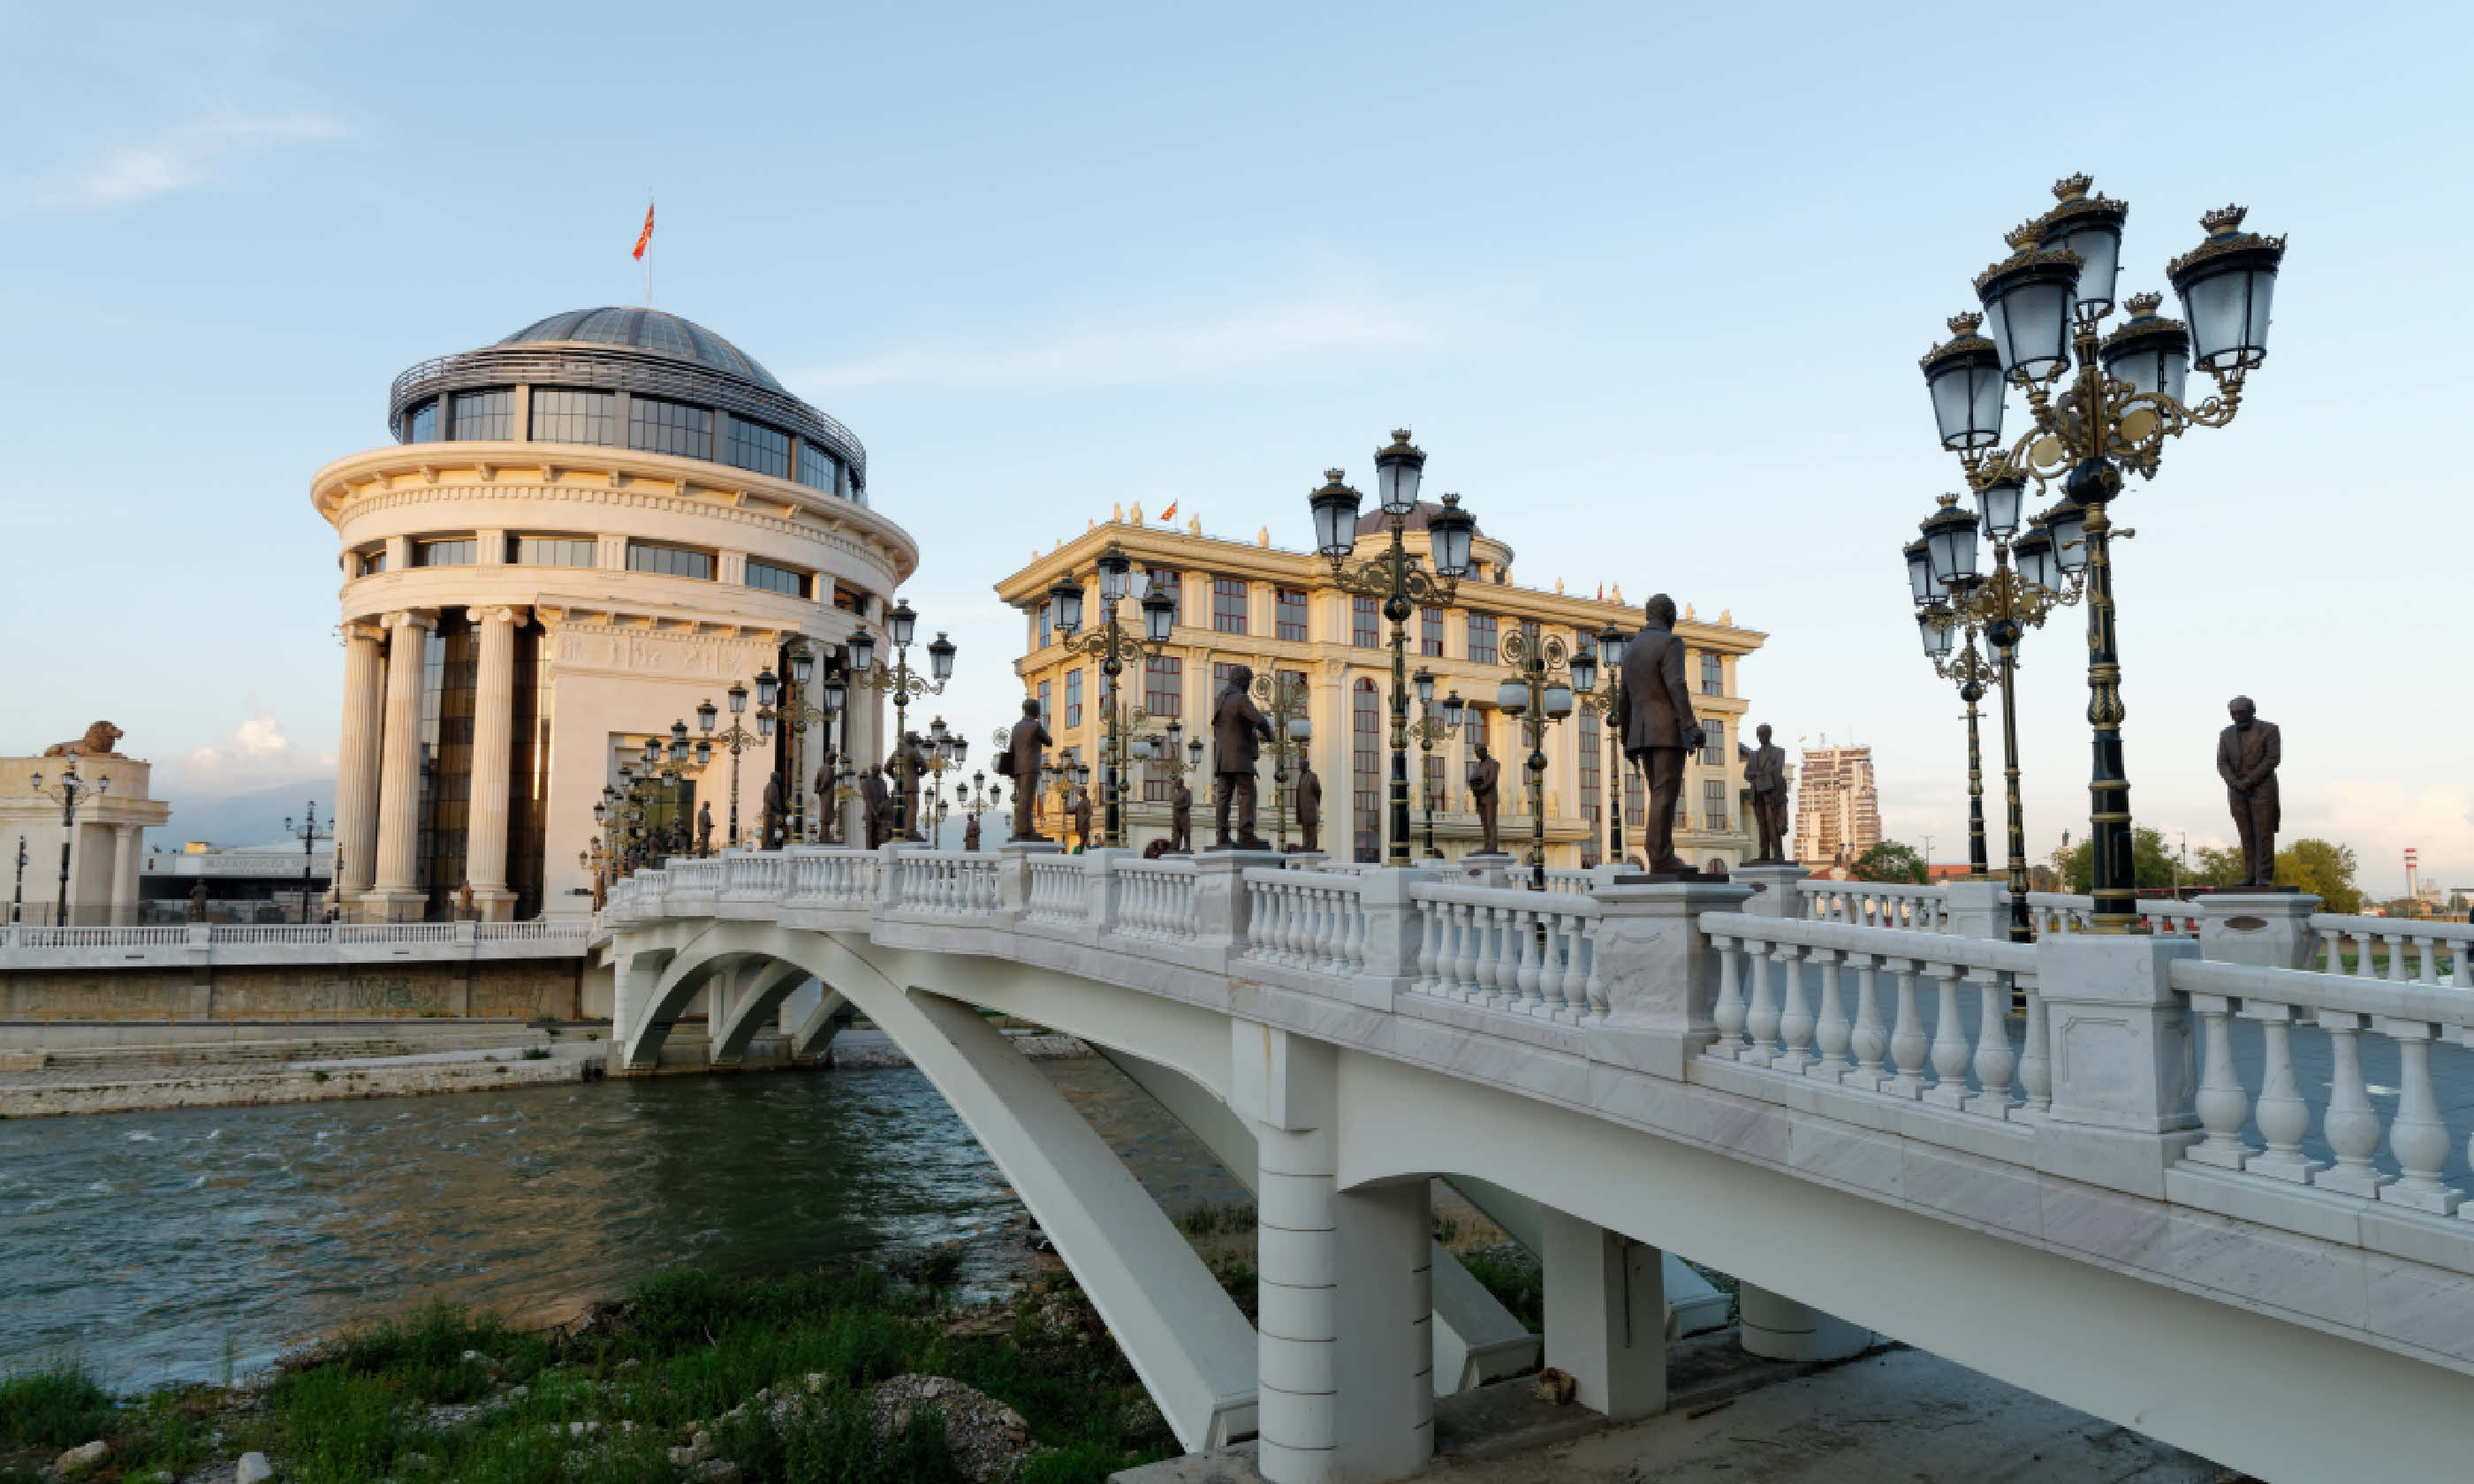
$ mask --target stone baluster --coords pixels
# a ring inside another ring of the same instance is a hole
[[[1712,1009],[1712,1017],[1719,1029],[1719,1037],[1708,1049],[1708,1054],[1725,1060],[1734,1060],[1743,1045],[1743,1030],[1746,1022],[1747,1009],[1738,969],[1740,955],[1735,939],[1714,936],[1710,943],[1719,961],[1720,985],[1717,998]]]
[[[1980,1091],[1970,1110],[1992,1116],[2006,1117],[2011,1104],[2010,1088],[2016,1058],[2007,1035],[2007,1011],[2011,995],[2006,976],[1998,969],[1971,969],[1970,976],[1979,989],[1979,1020],[1977,1041],[1973,1066]]]
[[[1801,1074],[1808,1064],[1808,1047],[1814,1023],[1803,981],[1802,963],[1806,950],[1802,945],[1781,944],[1773,951],[1780,968],[1782,1005],[1780,1027],[1784,1052],[1770,1063],[1775,1068]]]
[[[1498,959],[1492,931],[1495,910],[1483,904],[1471,907],[1474,945],[1473,1003],[1491,1006],[1497,1002],[1501,987],[1498,982]]]
[[[1587,972],[1582,962],[1587,952],[1586,936],[1589,920],[1581,914],[1561,914],[1557,920],[1561,929],[1558,938],[1563,958],[1561,982],[1559,987],[1562,1008],[1572,1013],[1575,1019],[1590,1010],[1587,993]]]
[[[1585,985],[1589,1014],[1601,1021],[1609,1013],[1610,1005],[1601,971],[1602,919],[1592,917],[1585,920],[1589,963]]]
[[[2377,1025],[2398,1046],[2400,1082],[2399,1105],[2389,1131],[2389,1150],[2400,1167],[2400,1178],[2380,1189],[2379,1200],[2439,1215],[2454,1214],[2462,1198],[2440,1178],[2451,1142],[2438,1109],[2430,1066],[2430,1045],[2442,1029],[2436,1023],[2381,1017]]]
[[[1499,954],[1497,966],[1497,981],[1504,1008],[1517,1010],[1524,1008],[1527,1001],[1520,983],[1519,969],[1527,948],[1527,934],[1522,930],[1521,914],[1515,909],[1498,907],[1493,910],[1496,926],[1496,943]]]
[[[2360,1065],[2359,1035],[2366,1017],[2359,1013],[2320,1010],[2316,1017],[2330,1038],[2332,1079],[2330,1101],[2322,1121],[2322,1133],[2335,1158],[2334,1166],[2314,1176],[2314,1185],[2363,1198],[2376,1199],[2380,1188],[2394,1178],[2378,1172],[2371,1161],[2381,1135],[2379,1118],[2368,1098]]]
[[[1840,1081],[1849,1068],[1846,1053],[1851,1038],[1841,1000],[1841,962],[1844,955],[1836,951],[1822,949],[1809,954],[1820,965],[1821,980],[1820,1003],[1815,1029],[1815,1041],[1821,1054],[1818,1061],[1804,1068],[1807,1074],[1833,1082]]]
[[[2249,1115],[2249,1103],[2234,1068],[2229,1031],[2230,1003],[2223,995],[2191,994],[2191,1009],[2200,1017],[2202,1034],[2202,1078],[2194,1105],[2207,1135],[2204,1141],[2184,1152],[2187,1160],[2240,1171],[2251,1154],[2239,1136]]]
[[[1878,1089],[1884,1079],[1883,1056],[1887,1043],[1878,994],[1878,967],[1880,961],[1877,955],[1857,953],[1846,955],[1857,975],[1857,999],[1849,1045],[1856,1063],[1854,1070],[1841,1074],[1840,1082],[1869,1090]]]
[[[1961,1024],[1957,980],[1959,969],[1955,965],[1934,963],[1926,965],[1926,971],[1936,981],[1937,1009],[1929,1054],[1936,1081],[1924,1095],[1924,1100],[1955,1110],[1964,1108],[1968,1097],[1964,1078],[1972,1058]]]
[[[2327,1165],[2304,1157],[2299,1146],[2309,1128],[2309,1107],[2298,1089],[2291,1054],[2290,1024],[2295,1015],[2292,1006],[2245,1001],[2241,1016],[2260,1021],[2263,1029],[2263,1087],[2253,1113],[2268,1148],[2249,1155],[2244,1167],[2250,1173],[2300,1184]]]
[[[1544,971],[1537,946],[1539,914],[1516,909],[1510,911],[1510,928],[1516,941],[1516,957],[1513,977],[1519,993],[1519,1008],[1526,1012],[1537,1013],[1553,1008],[1543,991]]]
[[[1738,1058],[1765,1065],[1773,1056],[1781,1018],[1768,964],[1773,955],[1770,944],[1749,942],[1745,944],[1747,969],[1753,978],[1745,1023],[1750,1047]]]
[[[2406,942],[2404,935],[2391,932],[2379,934],[2380,940],[2388,945],[2388,969],[2384,976],[2387,981],[2402,983],[2406,981],[2404,963],[2404,949]]]
[[[1441,905],[1429,900],[1419,900],[1415,904],[1420,920],[1420,935],[1418,958],[1418,973],[1415,988],[1418,993],[1432,993],[1437,990],[1436,970],[1440,950],[1441,923]]]
[[[1316,967],[1323,973],[1346,972],[1346,942],[1348,928],[1345,919],[1342,902],[1335,893],[1319,891],[1313,894],[1318,922],[1318,934],[1316,947]]]
[[[2019,981],[2025,999],[2023,1041],[2018,1065],[2018,1076],[2025,1093],[2025,1114],[2040,1120],[2050,1113],[2052,1085],[2048,1011],[2036,982],[2023,977]]]

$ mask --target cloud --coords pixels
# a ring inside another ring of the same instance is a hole
[[[961,342],[932,343],[807,371],[791,378],[820,391],[891,385],[982,387],[1033,384],[1044,387],[1119,385],[1225,371],[1333,349],[1417,344],[1425,338],[1418,324],[1386,311],[1349,303],[1319,303],[1261,308],[1193,324],[1079,328],[1034,344],[1007,346]]]
[[[226,114],[178,125],[143,142],[113,147],[60,186],[34,194],[32,203],[63,208],[105,208],[129,204],[169,192],[213,181],[218,163],[234,152],[274,143],[334,139],[349,132],[340,122],[316,114],[252,116]]]
[[[337,766],[336,754],[308,753],[292,746],[274,713],[261,709],[210,745],[194,749],[181,759],[181,778],[182,790],[210,795],[234,793],[295,781],[322,779],[333,776]]]

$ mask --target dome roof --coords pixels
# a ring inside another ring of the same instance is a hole
[[[1361,537],[1370,535],[1388,535],[1390,516],[1378,505],[1360,512],[1355,534]],[[1439,502],[1419,501],[1403,519],[1403,532],[1423,532],[1429,530],[1429,517],[1443,508]],[[1472,526],[1473,538],[1483,538],[1486,534],[1481,526]]]
[[[502,346],[528,343],[586,343],[626,347],[694,363],[787,395],[787,390],[762,365],[722,337],[682,317],[643,308],[605,307],[561,313],[539,321],[497,343]]]

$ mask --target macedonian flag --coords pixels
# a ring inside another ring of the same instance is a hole
[[[655,218],[653,203],[648,199],[647,212],[642,230],[633,250],[632,256],[639,261],[643,259],[654,231]]]

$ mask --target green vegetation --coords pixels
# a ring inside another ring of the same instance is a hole
[[[745,1484],[935,1484],[961,1479],[934,1407],[918,1407],[903,1433],[880,1439],[871,1424],[867,1393],[876,1382],[908,1372],[945,1376],[978,1389],[1022,1414],[1033,1450],[1018,1476],[1029,1484],[1095,1484],[1116,1470],[1176,1452],[1177,1447],[1128,1364],[1070,1280],[1055,1277],[1009,1304],[948,1307],[934,1291],[875,1272],[817,1271],[773,1279],[735,1280],[677,1269],[639,1282],[623,1304],[602,1306],[570,1332],[512,1330],[495,1317],[444,1306],[342,1336],[256,1391],[197,1385],[115,1400],[74,1366],[27,1371],[0,1380],[0,1484],[41,1479],[59,1451],[103,1437],[112,1449],[97,1478],[177,1477],[254,1449],[269,1454],[283,1478],[325,1484],[385,1480],[489,1484],[570,1478],[667,1484],[692,1472],[670,1457],[700,1429]],[[959,1254],[939,1248],[902,1267],[950,1282]]]
[[[1898,842],[1884,841],[1870,848],[1849,868],[1854,879],[1872,882],[1924,884],[1928,878],[1926,864],[1913,848]]]
[[[1190,1209],[1178,1218],[1178,1227],[1188,1234],[1201,1236],[1226,1233],[1250,1235],[1257,1227],[1257,1210],[1252,1205],[1204,1203]]]
[[[525,1047],[521,1053],[521,1059],[531,1061],[550,1059],[552,1054],[547,1048],[539,1046]]]
[[[1543,1273],[1536,1258],[1519,1247],[1508,1244],[1481,1252],[1462,1254],[1461,1260],[1468,1272],[1534,1333],[1542,1332],[1543,1305]]]

